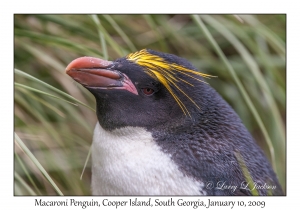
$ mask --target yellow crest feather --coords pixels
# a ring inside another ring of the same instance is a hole
[[[185,115],[190,114],[183,102],[179,98],[174,91],[175,88],[182,93],[186,97],[199,109],[201,108],[196,104],[194,100],[188,96],[188,94],[183,91],[178,85],[179,80],[191,86],[194,85],[181,78],[176,77],[174,73],[181,73],[196,80],[201,82],[205,82],[193,76],[193,74],[206,78],[214,77],[213,76],[206,74],[201,73],[177,64],[175,63],[170,63],[165,60],[161,57],[154,55],[150,53],[145,49],[142,50],[128,55],[127,54],[126,59],[135,63],[143,67],[146,73],[152,77],[158,80],[169,92],[183,111]]]

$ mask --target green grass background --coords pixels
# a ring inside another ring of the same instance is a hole
[[[206,81],[220,93],[239,115],[246,126],[266,154],[275,169],[283,189],[286,190],[286,40],[286,15],[280,15],[86,15],[20,15],[14,15],[14,80],[15,84],[14,95],[14,121],[15,137],[14,164],[15,172],[14,195],[90,195],[90,160],[86,162],[90,147],[96,118],[94,113],[95,101],[91,94],[65,74],[65,68],[70,61],[80,56],[92,56],[112,60],[141,49],[148,48],[177,55],[187,59],[202,72],[218,76]],[[85,162],[86,167],[82,175]]]

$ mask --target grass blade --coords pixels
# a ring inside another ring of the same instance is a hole
[[[84,54],[96,56],[99,56],[99,52],[98,51],[79,44],[75,44],[74,42],[63,38],[59,38],[55,36],[47,35],[35,32],[19,29],[15,29],[14,32],[15,32],[15,36],[26,37],[27,37],[36,42],[41,42],[44,44],[55,45],[61,47],[63,47],[72,51],[75,51],[79,53]]]
[[[270,90],[267,83],[263,78],[264,78],[257,64],[248,51],[242,44],[225,26],[221,24],[216,20],[212,17],[207,15],[202,15],[201,17],[223,35],[235,48],[240,54],[243,59],[248,66],[261,88],[271,110],[275,121],[277,125],[277,131],[280,136],[280,139],[284,140],[285,139],[285,135],[284,126],[281,119],[278,107],[277,106]],[[281,144],[285,141],[280,141],[281,147],[285,147],[286,146]]]
[[[27,147],[15,132],[15,140],[17,143],[27,155],[37,167],[43,174],[50,183],[54,188],[56,192],[60,195],[64,195],[63,194],[52,179],[43,167],[35,157],[30,151]]]
[[[14,70],[15,74],[22,76],[26,78],[28,78],[41,84],[56,92],[57,93],[58,93],[82,105],[83,106],[84,106],[95,112],[95,110],[89,106],[85,104],[68,94],[48,84],[28,74],[20,70],[16,69]],[[78,105],[76,104],[75,104],[76,106]]]
[[[267,37],[270,41],[269,43],[274,46],[274,49],[280,54],[283,59],[285,59],[286,50],[285,49],[285,45],[283,41],[273,32],[264,25],[258,20],[252,16],[250,15],[244,15],[243,18],[245,21],[251,25],[256,28],[256,29],[262,36]]]
[[[206,27],[198,15],[192,15],[192,17],[199,27],[203,31],[206,36],[208,40],[214,48],[216,52],[224,63],[227,68],[229,72],[233,78],[239,89],[242,94],[242,95],[248,106],[255,118],[264,136],[269,148],[271,158],[272,166],[276,173],[275,155],[274,148],[272,142],[266,129],[256,109],[249,96],[235,72],[228,60]]]
[[[102,48],[102,50],[104,57],[105,60],[108,60],[108,55],[107,51],[106,42],[103,34],[101,30],[100,31],[101,25],[100,21],[97,15],[91,15],[92,19],[95,23],[97,27],[97,30],[99,35],[100,41]]]
[[[18,154],[16,152],[16,156],[17,160],[19,163],[24,172],[32,185],[33,185],[35,189],[38,193],[40,196],[41,194],[32,178],[28,172],[26,168],[20,158]]]
[[[91,145],[87,156],[86,159],[83,169],[81,174],[80,179],[81,180],[86,167],[88,162],[89,161],[92,149],[92,147]]]
[[[132,52],[137,51],[137,49],[125,33],[122,29],[115,21],[110,15],[103,15],[104,18],[109,22],[122,38],[126,43],[128,47],[129,47]]]
[[[105,39],[111,46],[119,55],[120,56],[124,56],[125,54],[122,49],[122,48],[117,45],[115,41],[111,38],[106,30],[101,24],[97,25],[97,21],[98,17],[96,15],[92,15],[90,16],[92,20],[96,23],[98,31],[100,31],[102,35],[106,38]]]
[[[250,173],[246,165],[244,160],[239,152],[236,152],[234,153],[238,161],[238,163],[241,169],[245,179],[247,183],[248,185],[249,183],[249,189],[251,189],[251,194],[254,196],[258,196],[259,194],[256,188],[255,189],[255,185]]]
[[[45,92],[43,91],[41,91],[37,89],[21,84],[14,82],[16,83],[14,83],[16,87],[24,88],[30,90],[34,92],[40,93],[54,98],[61,100],[74,105],[77,106],[79,105],[76,104],[71,102],[56,96]]]
[[[16,171],[14,174],[15,179],[23,185],[25,189],[29,192],[30,195],[36,196],[36,194],[30,187],[22,178]]]

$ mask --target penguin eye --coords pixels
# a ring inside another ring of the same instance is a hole
[[[154,90],[150,88],[142,88],[143,93],[148,96],[152,95],[154,92]]]

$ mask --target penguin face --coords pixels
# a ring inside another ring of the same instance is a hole
[[[134,54],[134,53],[114,61],[105,61],[97,58],[85,57],[79,58],[71,62],[66,69],[67,74],[86,88],[95,96],[97,105],[97,117],[102,127],[109,130],[127,126],[137,126],[152,129],[163,124],[170,122],[182,121],[182,119],[187,117],[188,109],[183,102],[186,98],[191,99],[187,94],[195,87],[186,84],[190,76],[185,74],[179,75],[180,71],[175,69],[179,67],[190,70],[187,74],[195,71],[189,69],[193,67],[185,60],[174,55],[160,53],[150,50],[143,50]],[[193,75],[196,79],[200,80],[199,75]]]

